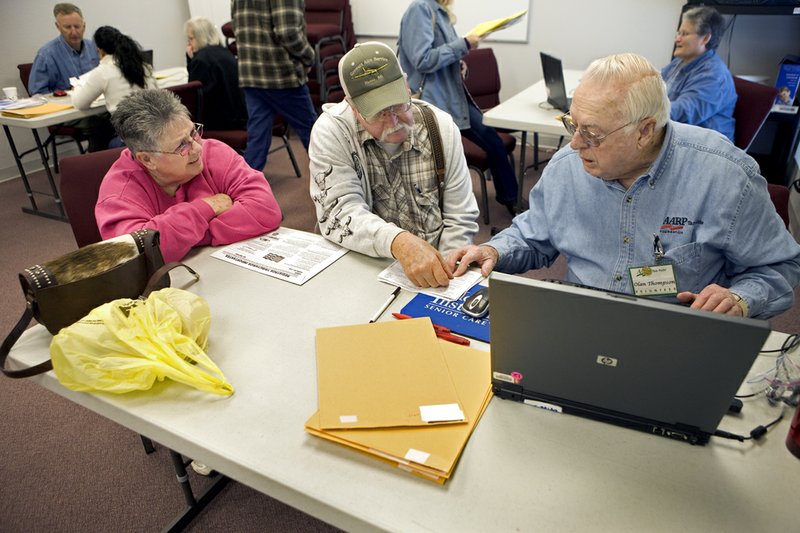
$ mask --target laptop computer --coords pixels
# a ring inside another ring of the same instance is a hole
[[[547,95],[547,102],[555,108],[568,113],[571,103],[571,98],[568,98],[564,78],[562,64],[560,60],[543,52],[540,52],[543,73]]]
[[[768,322],[693,310],[683,306],[616,293],[493,273],[490,278],[492,383],[495,395],[553,411],[579,415],[696,444],[705,444],[716,429],[770,332]]]

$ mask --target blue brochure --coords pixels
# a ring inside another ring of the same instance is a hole
[[[402,308],[401,313],[415,318],[429,316],[432,322],[450,329],[454,333],[486,342],[490,342],[490,320],[488,315],[480,319],[473,318],[461,312],[461,306],[467,297],[484,286],[476,285],[471,288],[458,300],[453,301],[418,293],[406,306]]]

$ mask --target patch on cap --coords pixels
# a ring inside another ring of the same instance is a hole
[[[385,44],[378,42],[367,42],[358,44],[339,61],[339,76],[346,94],[363,116],[373,116],[388,107],[408,102],[410,98],[405,78],[394,51]]]

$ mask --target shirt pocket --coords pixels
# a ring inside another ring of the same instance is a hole
[[[423,228],[424,235],[418,235],[434,246],[438,246],[439,238],[443,229],[443,222],[439,205],[439,196],[438,187],[434,184],[432,188],[425,189],[420,187],[414,194],[414,201],[419,215],[420,227]]]
[[[380,214],[386,213],[392,210],[395,205],[395,201],[389,189],[385,185],[378,183],[374,183],[371,188],[373,207],[373,212]]]
[[[702,245],[696,242],[692,242],[666,251],[664,263],[668,263],[674,266],[676,273],[676,279],[679,285],[679,290],[691,290],[693,293],[702,288],[693,286],[704,277],[705,268],[702,259]],[[690,286],[682,285],[689,284]]]

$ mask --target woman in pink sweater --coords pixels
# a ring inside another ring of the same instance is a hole
[[[164,261],[181,260],[192,247],[203,245],[223,245],[249,238],[274,230],[280,225],[281,211],[263,174],[252,169],[237,152],[221,142],[202,139],[202,124],[193,123],[187,110],[174,93],[159,89],[149,89],[133,93],[121,102],[112,116],[112,122],[117,132],[128,147],[106,175],[100,188],[95,214],[101,235],[105,239],[145,228],[159,230]]]

